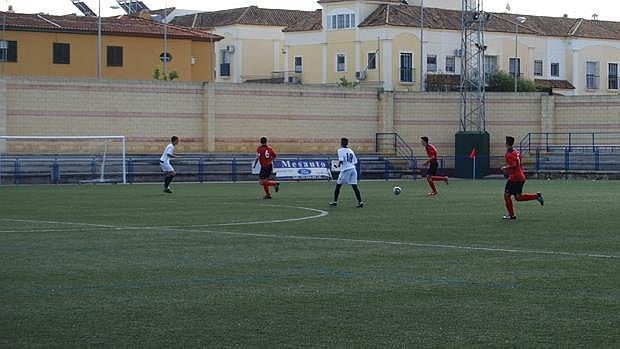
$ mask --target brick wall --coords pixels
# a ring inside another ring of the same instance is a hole
[[[260,136],[267,136],[276,149],[284,153],[334,153],[342,136],[350,137],[352,146],[359,152],[374,152],[376,132],[397,132],[414,147],[416,154],[423,154],[418,142],[420,136],[428,135],[444,155],[453,154],[454,135],[459,128],[460,97],[458,93],[380,93],[371,89],[346,89],[322,87],[246,84],[207,84],[176,82],[154,82],[74,80],[31,78],[8,78],[0,81],[0,135],[126,135],[129,153],[159,153],[172,134],[182,137],[179,152],[198,152],[253,153]],[[529,132],[620,131],[620,98],[616,96],[590,96],[568,97],[533,94],[490,93],[487,100],[487,128],[491,135],[492,155],[502,155],[504,135],[512,135],[519,139]],[[43,145],[23,147],[24,152],[41,152]]]
[[[345,136],[351,139],[351,144],[359,152],[374,152],[375,135],[377,131],[378,100],[376,91],[328,88],[312,88],[296,86],[258,85],[246,84],[244,85],[218,85],[215,91],[215,150],[221,152],[250,152],[255,150],[259,137],[263,135],[269,138],[271,143],[275,144],[280,152],[332,153],[338,148],[340,138]]]

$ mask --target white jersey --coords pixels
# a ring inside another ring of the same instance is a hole
[[[160,161],[165,163],[169,163],[171,157],[170,156],[170,155],[174,155],[174,146],[171,142],[170,144],[168,144],[163,153],[161,157],[160,156]]]
[[[340,163],[341,161],[341,166],[340,171],[344,171],[356,168],[355,167],[355,166],[358,162],[357,158],[354,152],[349,148],[340,148],[338,151],[338,156]]]

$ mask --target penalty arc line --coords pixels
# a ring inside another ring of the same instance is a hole
[[[243,222],[237,222],[197,225],[173,226],[121,226],[100,224],[43,220],[22,219],[0,218],[0,220],[27,223],[39,223],[55,225],[81,226],[94,228],[92,230],[97,228],[101,229],[120,230],[141,230],[174,229],[211,227],[226,226],[236,226],[247,225],[270,224],[296,222],[321,218],[327,216],[330,212],[323,210],[298,206],[282,205],[266,205],[264,206],[290,208],[308,211],[318,213],[314,215],[294,218]],[[14,230],[0,231],[0,233],[11,233],[26,232],[31,233],[42,232],[52,232],[73,231],[71,230],[47,229],[33,229],[29,230]]]

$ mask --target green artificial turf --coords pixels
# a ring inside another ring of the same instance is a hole
[[[440,197],[426,198],[426,182],[361,182],[366,207],[356,210],[351,188],[344,187],[339,207],[329,209],[334,183],[284,183],[272,201],[264,201],[258,184],[173,184],[174,194],[163,194],[159,185],[0,187],[0,346],[5,347],[312,347],[601,347],[620,347],[620,181],[529,181],[525,191],[542,191],[547,201],[543,208],[536,202],[516,203],[518,221],[503,221],[503,181],[485,181],[452,181],[448,187],[438,182]],[[394,184],[404,188],[400,197],[392,194]]]

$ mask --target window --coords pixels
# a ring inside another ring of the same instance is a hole
[[[345,14],[328,15],[327,20],[328,29],[347,29],[356,27],[355,17],[355,13],[347,13]]]
[[[56,64],[70,64],[70,44],[66,43],[53,43],[53,63]]]
[[[4,40],[0,41],[0,62],[17,62],[17,41],[9,41]]]
[[[339,72],[346,72],[346,61],[345,54],[337,54],[336,61],[336,71]]]
[[[376,69],[376,52],[371,52],[373,53],[368,53],[367,68],[368,70],[372,70]]]
[[[107,66],[110,67],[122,67],[123,65],[123,47],[117,46],[108,46],[107,49]]]
[[[541,60],[535,60],[534,63],[534,75],[537,76],[542,76],[543,74],[543,61]]]
[[[510,58],[509,61],[509,74],[514,77],[518,77],[517,78],[521,76],[520,65],[520,58]]]
[[[400,53],[400,82],[410,83],[413,82],[413,53]]]
[[[560,64],[558,63],[551,63],[551,76],[554,77],[559,77],[560,75]]]
[[[608,66],[608,89],[614,90],[618,90],[619,88],[619,83],[620,81],[618,75],[618,63],[609,63]]]
[[[226,49],[220,51],[221,53],[220,74],[221,77],[229,77],[230,75],[230,52]]]
[[[445,69],[446,73],[455,73],[456,67],[456,61],[455,56],[447,56],[446,59]]]
[[[295,69],[295,73],[302,73],[303,71],[303,61],[302,57],[298,56],[297,55],[294,59]]]
[[[428,55],[427,58],[427,71],[430,72],[437,72],[437,56],[435,55]]]
[[[488,84],[490,80],[491,75],[495,74],[499,69],[498,61],[498,57],[496,56],[484,56],[484,65],[485,79],[485,83]]]
[[[599,87],[599,62],[586,62],[586,88],[589,89],[598,89]]]

